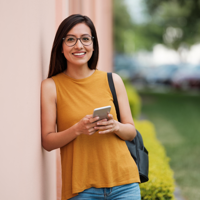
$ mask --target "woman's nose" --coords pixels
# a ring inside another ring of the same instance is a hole
[[[75,48],[83,48],[83,44],[81,43],[80,38],[78,38],[76,44],[75,43]]]

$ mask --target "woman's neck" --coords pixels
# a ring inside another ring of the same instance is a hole
[[[91,70],[88,66],[82,66],[84,67],[78,66],[69,66],[71,65],[67,66],[67,68],[64,72],[66,75],[72,78],[77,79],[81,79],[86,78],[93,74],[95,70]]]

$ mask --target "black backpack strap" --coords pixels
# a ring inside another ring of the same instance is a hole
[[[113,98],[113,100],[115,107],[117,115],[118,121],[121,122],[120,118],[120,114],[119,109],[117,97],[114,84],[113,80],[112,73],[108,72],[110,73],[107,73],[108,80],[110,88]]]
[[[136,129],[137,133],[137,134],[135,138],[131,141],[126,141],[126,145],[127,145],[130,152],[138,167],[140,176],[141,183],[149,180],[148,175],[148,171],[149,171],[148,167],[149,165],[148,156],[148,152],[144,146],[143,144],[143,140],[141,135]],[[118,103],[117,97],[113,80],[112,75],[112,73],[107,73],[108,80],[110,88],[113,98],[113,100],[115,107],[117,115],[118,121],[121,122],[120,119],[120,115]],[[143,151],[139,151],[139,149],[141,150]]]

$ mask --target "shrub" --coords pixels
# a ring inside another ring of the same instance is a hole
[[[140,114],[141,110],[141,101],[140,97],[133,86],[127,81],[124,80],[124,82],[126,89],[129,101],[130,107],[132,114],[133,118],[136,119],[137,119]]]
[[[155,131],[154,126],[152,123],[146,120],[140,121],[135,120],[135,127],[139,130],[143,137],[144,143],[149,153],[149,181],[145,183],[140,184],[141,194],[142,200],[174,200],[174,194],[175,182],[173,176],[173,172],[169,165],[169,159],[166,155],[165,150],[161,143],[157,140]],[[124,80],[124,82],[129,100],[129,102],[133,118],[136,119],[140,115],[141,109],[141,100],[139,96],[134,88],[128,80]]]
[[[174,196],[173,191],[174,193],[175,183],[173,177],[173,172],[170,167],[169,164],[169,159],[166,155],[164,148],[156,138],[155,132],[153,124],[148,121],[144,120],[142,121],[135,121],[135,125],[136,127],[143,137],[144,143],[149,153],[149,181],[145,183],[140,184],[141,194],[142,200],[174,200]]]

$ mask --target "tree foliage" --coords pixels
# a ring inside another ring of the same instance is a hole
[[[146,49],[150,50],[152,46],[162,40],[160,28],[156,25],[150,23],[139,25],[136,24],[131,17],[127,9],[127,7],[122,0],[114,0],[113,3],[113,17],[114,29],[113,33],[114,43],[114,48],[115,52],[120,53],[129,53],[142,49]]]
[[[124,53],[136,51],[142,49],[150,50],[155,44],[161,43],[167,46],[176,50],[183,46],[189,47],[194,44],[200,42],[200,0],[143,0],[148,18],[145,23],[138,24],[133,21],[130,16],[126,6],[122,0],[113,0],[114,9],[114,48],[116,52]]]
[[[163,28],[162,33],[163,38],[162,43],[168,46],[177,50],[180,46],[184,45],[189,46],[200,41],[200,0],[190,0],[192,1],[184,0],[143,0],[146,4],[147,10],[151,17],[151,21],[156,24]]]
[[[116,52],[122,53],[126,52],[126,54],[129,50],[127,49],[127,45],[129,44],[131,32],[133,25],[131,18],[127,10],[127,8],[123,1],[119,0],[114,0],[113,9],[114,16],[113,17],[114,29],[113,33],[114,43],[114,48]]]

